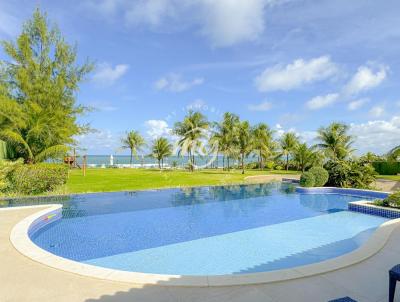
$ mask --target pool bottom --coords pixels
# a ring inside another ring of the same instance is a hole
[[[42,219],[50,212],[61,208],[61,205],[48,205],[45,210],[40,211],[24,219],[13,228],[10,236],[10,240],[16,249],[22,254],[35,261],[54,268],[83,276],[118,282],[125,282],[140,285],[152,285],[171,286],[210,287],[261,284],[291,280],[315,275],[325,273],[353,265],[369,258],[382,249],[388,240],[393,230],[399,226],[400,219],[392,220],[386,222],[377,228],[366,243],[357,249],[340,257],[314,264],[297,267],[290,269],[258,273],[230,275],[216,276],[191,276],[150,274],[135,272],[127,272],[100,267],[77,262],[56,256],[42,249],[32,242],[28,236],[29,228],[35,221]],[[38,210],[45,206],[37,206]]]
[[[387,221],[385,218],[345,211],[312,217],[235,232],[152,248],[82,261],[83,263],[126,271],[137,271],[156,274],[200,275],[212,275],[243,274],[270,271],[289,268],[324,261],[350,252],[358,248],[365,243],[378,226]]]

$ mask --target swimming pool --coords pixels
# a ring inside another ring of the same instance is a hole
[[[271,183],[267,184],[159,190],[138,192],[107,193],[71,196],[63,200],[62,218],[30,233],[31,240],[40,247],[56,255],[86,264],[126,271],[160,274],[189,275],[218,275],[266,272],[319,262],[351,252],[365,243],[374,230],[389,219],[347,211],[347,202],[368,199],[372,197],[337,194],[310,194],[298,193],[292,184]]]

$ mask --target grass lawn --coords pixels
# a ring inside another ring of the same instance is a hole
[[[244,175],[238,170],[225,171],[219,170],[204,170],[192,172],[179,170],[168,170],[162,171],[151,169],[97,169],[93,168],[87,170],[86,176],[84,177],[81,170],[71,170],[69,178],[66,187],[66,192],[71,193],[99,192],[148,189],[157,188],[210,185],[219,185],[237,183],[243,183],[245,177],[253,175],[280,174],[290,174],[294,175],[300,173],[295,171],[266,171],[248,170]]]
[[[377,179],[383,179],[396,181],[400,181],[400,175],[379,175],[378,174]]]

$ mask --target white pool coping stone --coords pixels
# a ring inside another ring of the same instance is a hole
[[[59,270],[77,274],[88,277],[120,282],[125,282],[140,285],[178,286],[197,287],[205,287],[228,286],[260,284],[291,280],[325,273],[341,269],[361,262],[372,256],[381,250],[389,239],[391,233],[400,224],[400,218],[387,221],[378,227],[365,244],[351,252],[335,258],[312,264],[287,269],[265,272],[245,274],[229,275],[198,276],[154,274],[116,270],[82,263],[64,258],[51,253],[41,248],[32,242],[29,237],[30,228],[51,213],[55,213],[61,211],[62,205],[58,204],[47,205],[31,206],[29,208],[43,209],[38,212],[27,217],[15,225],[10,234],[10,240],[13,245],[19,252],[32,260]],[[29,207],[14,207],[13,210]],[[0,209],[0,210],[1,211],[8,210],[12,208]]]

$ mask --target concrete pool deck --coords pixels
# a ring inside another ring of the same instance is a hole
[[[344,296],[350,296],[358,301],[375,302],[387,301],[388,283],[388,270],[395,264],[400,263],[400,227],[396,227],[383,249],[373,256],[355,265],[328,273],[287,281],[256,285],[221,287],[183,287],[169,287],[163,286],[162,282],[156,286],[137,286],[127,283],[102,280],[78,275],[51,268],[33,261],[22,255],[14,248],[9,239],[11,231],[15,224],[24,218],[38,211],[34,208],[0,210],[0,301],[169,301],[294,301],[325,301]],[[395,300],[400,302],[400,289]]]

